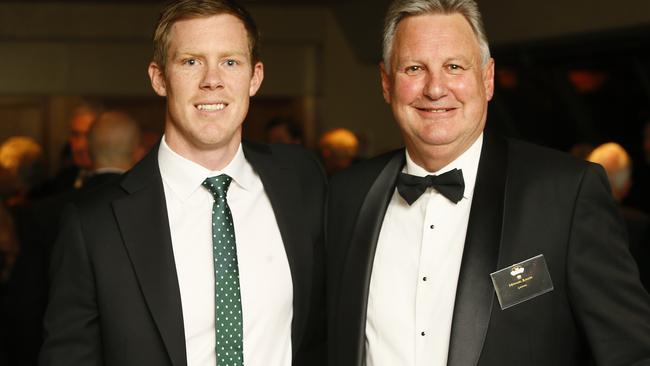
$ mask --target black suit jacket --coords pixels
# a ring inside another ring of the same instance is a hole
[[[626,225],[629,237],[630,250],[632,255],[635,259],[639,268],[641,281],[646,290],[650,292],[650,216],[643,212],[632,207],[623,206],[619,206],[622,217]]]
[[[524,143],[491,138],[486,134],[481,154],[458,282],[449,349],[448,366],[484,365],[585,365],[592,356],[601,365],[650,365],[650,299],[639,283],[637,270],[627,248],[624,230],[601,168],[593,164],[578,161],[553,151]],[[329,188],[326,240],[327,259],[329,355],[330,366],[363,366],[367,300],[375,250],[383,219],[399,173],[404,165],[404,150],[399,150],[360,164],[332,179]],[[492,272],[538,255],[544,254],[555,290],[501,311],[490,277]]]
[[[158,165],[156,148],[116,184],[108,185],[94,192],[89,199],[69,206],[64,215],[61,232],[52,256],[50,301],[45,316],[45,340],[40,359],[40,365],[187,365],[180,295],[170,234],[163,186]],[[268,146],[244,144],[244,155],[261,178],[272,205],[286,250],[293,282],[292,348],[294,365],[310,365],[323,363],[324,327],[322,241],[322,218],[324,195],[324,174],[315,159],[303,150],[290,146]]]

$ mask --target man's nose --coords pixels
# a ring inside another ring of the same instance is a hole
[[[437,100],[447,95],[448,90],[446,81],[444,73],[438,73],[430,71],[427,76],[427,80],[423,92],[424,95],[433,100]]]
[[[200,89],[214,90],[218,88],[223,87],[223,83],[222,76],[219,69],[218,65],[208,65],[205,70],[200,83]]]

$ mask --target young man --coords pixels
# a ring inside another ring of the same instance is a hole
[[[472,0],[395,0],[388,12],[384,37],[384,58],[381,70],[383,93],[401,130],[406,147],[358,165],[331,180],[328,204],[327,252],[328,256],[329,361],[332,366],[529,365],[588,365],[591,358],[599,365],[650,365],[650,299],[640,284],[637,270],[627,248],[625,235],[601,168],[543,148],[483,133],[488,103],[493,94],[494,67],[476,3]]]
[[[68,207],[52,261],[52,288],[45,322],[46,338],[40,359],[42,365],[301,365],[316,365],[325,358],[318,352],[322,347],[322,212],[324,193],[324,173],[314,158],[295,146],[270,147],[241,143],[241,126],[249,107],[249,100],[259,89],[264,71],[257,52],[258,34],[250,15],[234,2],[226,0],[184,0],[172,3],[163,11],[154,36],[154,59],[148,70],[155,93],[167,98],[165,134],[158,146],[116,184],[99,190],[93,198]]]

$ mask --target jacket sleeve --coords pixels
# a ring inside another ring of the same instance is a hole
[[[92,262],[87,249],[79,215],[75,207],[70,204],[63,213],[61,229],[53,250],[50,271],[50,290],[49,301],[44,320],[45,338],[38,363],[42,366],[70,365],[85,366],[103,365],[98,311]]]
[[[628,249],[627,237],[622,220],[610,193],[605,174],[600,166],[590,165],[585,171],[574,208],[568,252],[567,271],[570,301],[574,312],[583,329],[597,364],[605,366],[624,365],[650,365],[650,297],[641,285],[638,270]]]

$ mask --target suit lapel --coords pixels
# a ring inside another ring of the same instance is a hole
[[[494,298],[494,292],[489,274],[496,270],[501,236],[507,165],[507,151],[506,142],[485,134],[484,144],[481,155],[468,226],[456,296],[449,350],[448,366],[457,366],[476,365],[479,359],[487,331]]]
[[[122,234],[123,240],[153,319],[159,331],[173,365],[182,366],[187,365],[181,301],[173,252],[163,186],[159,170],[157,156],[158,148],[152,150],[122,181],[122,187],[128,192],[127,196],[117,200],[113,203],[115,215]]]
[[[312,278],[313,254],[311,245],[307,245],[311,240],[305,229],[306,225],[303,221],[300,204],[295,198],[297,193],[300,189],[298,178],[290,167],[291,162],[275,158],[268,146],[245,143],[243,146],[245,157],[259,175],[272,206],[288,259],[293,285],[292,349],[294,353],[299,347],[299,342],[304,334],[307,321]]]
[[[380,231],[387,208],[394,191],[396,179],[404,164],[405,160],[404,150],[399,150],[388,161],[375,180],[362,203],[357,221],[352,234],[341,280],[341,288],[337,313],[339,319],[336,323],[341,325],[336,331],[337,354],[346,356],[347,360],[354,360],[353,365],[362,365],[364,361],[366,314],[369,288],[375,251]]]

